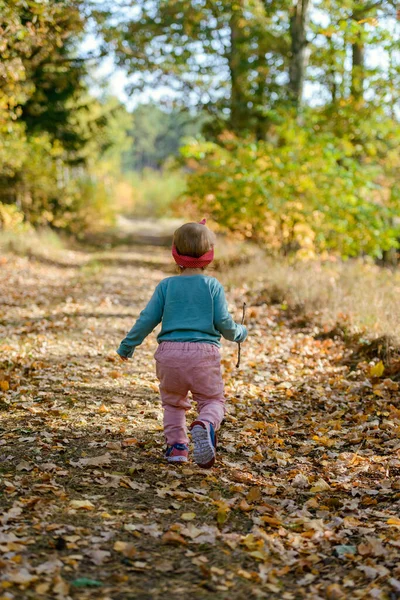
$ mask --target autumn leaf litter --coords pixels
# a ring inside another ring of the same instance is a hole
[[[162,463],[162,417],[152,356],[156,345],[154,336],[146,341],[129,364],[119,364],[114,349],[147,300],[153,287],[170,269],[168,253],[161,249],[132,248],[100,254],[70,252],[63,264],[42,262],[7,255],[1,265],[0,443],[0,599],[27,598],[169,599],[187,593],[196,598],[371,598],[400,598],[400,412],[398,382],[386,376],[384,362],[362,360],[351,370],[345,357],[352,351],[340,340],[322,336],[314,324],[300,327],[282,307],[253,303],[258,290],[250,285],[230,289],[227,295],[238,320],[245,299],[251,340],[242,346],[242,368],[235,370],[236,347],[225,343],[222,360],[229,408],[220,437],[218,465],[204,472],[191,463],[180,468]]]

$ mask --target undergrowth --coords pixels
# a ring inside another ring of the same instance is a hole
[[[30,227],[22,231],[4,231],[0,230],[0,251],[5,252],[11,252],[20,256],[30,256],[42,253],[46,253],[54,251],[59,251],[65,248],[65,244],[61,237],[55,232],[48,228],[40,230],[36,230]]]
[[[397,359],[400,346],[400,271],[382,267],[366,260],[353,260],[344,262],[339,260],[294,262],[265,256],[256,258],[246,265],[239,265],[226,274],[226,281],[232,285],[246,285],[249,289],[248,293],[252,305],[275,304],[280,306],[283,311],[290,312],[300,325],[308,323],[319,325],[321,337],[340,337],[355,347],[355,356],[361,353],[367,358],[371,355],[387,360]]]

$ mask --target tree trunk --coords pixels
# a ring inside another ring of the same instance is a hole
[[[291,47],[289,69],[289,88],[293,101],[298,108],[301,104],[302,100],[305,74],[308,60],[306,32],[307,34],[307,24],[308,16],[311,5],[311,0],[295,0],[290,19],[290,29]]]
[[[372,0],[369,2],[359,4],[357,10],[354,10],[351,18],[358,23],[360,27],[356,39],[352,44],[352,60],[351,83],[351,94],[357,103],[362,103],[364,95],[365,65],[365,45],[363,39],[364,20],[376,13],[376,10],[384,4],[381,0]]]
[[[352,62],[351,85],[351,94],[356,102],[359,102],[363,100],[364,89],[365,61],[365,49],[361,33],[358,33],[358,40],[352,44]],[[353,14],[353,18],[360,19]]]
[[[228,58],[231,82],[231,108],[230,123],[233,131],[239,133],[246,128],[248,119],[248,113],[245,89],[246,89],[245,72],[242,62],[244,59],[241,51],[242,35],[241,19],[243,18],[243,0],[235,1],[232,11],[230,22],[230,49]]]
[[[331,95],[331,100],[332,104],[335,104],[338,98],[338,85],[336,79],[336,68],[333,62],[328,66],[328,83]],[[334,45],[330,37],[328,41],[330,51],[333,58],[335,51]]]

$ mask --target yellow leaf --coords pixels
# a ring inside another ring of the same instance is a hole
[[[5,380],[1,380],[3,381],[0,381],[0,389],[3,391],[8,391],[9,389],[9,382]]]
[[[122,541],[116,541],[114,544],[113,549],[118,552],[122,553],[125,557],[130,558],[131,558],[137,553],[136,549],[132,543],[130,543]]]
[[[330,487],[328,483],[321,478],[322,479],[319,479],[311,489],[310,491],[313,492],[322,492],[330,490]]]
[[[220,507],[219,508],[217,512],[217,522],[219,525],[223,525],[226,521],[228,517],[229,509],[230,508]]]
[[[392,517],[387,520],[387,524],[392,525],[399,527],[400,527],[400,518],[394,517]]]
[[[237,574],[242,577],[249,580],[253,578],[253,574],[250,572],[243,569],[238,569]]]
[[[192,512],[186,512],[188,513],[183,513],[181,516],[182,519],[186,521],[190,521],[196,518],[196,514]]]
[[[95,507],[90,501],[86,500],[81,501],[77,500],[74,500],[69,503],[70,508],[77,509],[95,510],[94,509]]]
[[[261,519],[263,522],[272,526],[280,527],[282,524],[282,522],[280,520],[273,517],[266,516],[262,516]]]
[[[260,539],[255,537],[254,534],[247,534],[246,536],[242,538],[241,542],[248,550],[255,551],[259,550],[264,547],[264,541]]]
[[[380,361],[375,365],[369,368],[369,376],[374,377],[378,378],[382,376],[384,372],[385,368],[383,363],[384,362]]]
[[[247,502],[249,503],[260,502],[262,497],[261,491],[259,487],[252,487],[246,497]]]
[[[259,550],[257,550],[249,553],[249,555],[253,557],[254,558],[265,561],[266,559],[267,561],[268,556],[266,553]]]
[[[37,585],[35,589],[36,593],[40,595],[43,595],[47,593],[50,587],[50,583],[46,582],[45,582]]]

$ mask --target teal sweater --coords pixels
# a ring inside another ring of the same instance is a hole
[[[221,335],[228,340],[236,342],[243,342],[247,336],[247,327],[235,323],[229,313],[223,286],[214,278],[202,274],[189,276],[182,275],[166,278],[158,284],[152,297],[133,327],[121,343],[117,351],[122,357],[131,357],[134,351],[161,321],[162,329],[157,338],[158,344],[164,341],[181,342],[200,342],[220,346]]]

